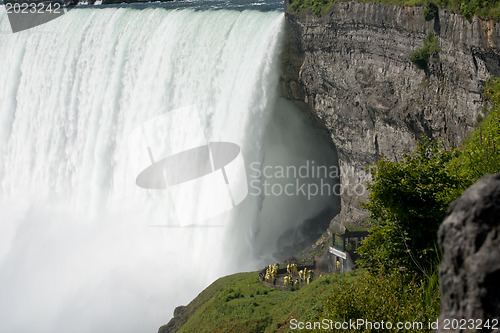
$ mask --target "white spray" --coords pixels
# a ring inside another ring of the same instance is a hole
[[[130,163],[139,155],[128,143],[133,130],[148,120],[174,109],[195,104],[208,141],[232,142],[239,145],[246,161],[264,161],[264,139],[270,116],[276,105],[280,42],[284,20],[281,12],[168,10],[157,8],[138,10],[127,8],[76,9],[62,17],[34,29],[14,34],[0,33],[0,290],[0,331],[5,332],[153,332],[169,319],[175,306],[186,303],[217,277],[241,270],[256,269],[261,263],[258,258],[267,248],[254,249],[259,226],[264,223],[261,216],[262,198],[249,196],[240,207],[219,217],[224,228],[170,228],[172,209],[165,191],[146,190],[136,186]],[[0,32],[9,31],[6,14],[0,15]],[[186,141],[191,133],[187,129],[178,139]],[[309,216],[319,208],[316,203],[309,210]],[[196,197],[187,204],[196,209]]]

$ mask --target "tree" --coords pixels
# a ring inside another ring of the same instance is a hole
[[[364,242],[358,251],[362,258],[360,262],[363,266],[391,268],[397,267],[414,273],[425,274],[432,269],[439,260],[439,255],[436,250],[437,230],[444,217],[449,203],[460,195],[467,183],[466,179],[448,165],[459,153],[454,149],[445,149],[440,141],[432,140],[422,137],[422,141],[417,146],[412,154],[406,154],[402,162],[394,162],[381,159],[370,171],[372,175],[372,183],[368,185],[371,192],[368,202],[361,205],[370,211],[370,221],[375,225],[370,236]]]

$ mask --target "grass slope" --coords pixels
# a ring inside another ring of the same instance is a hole
[[[171,326],[169,332],[288,332],[290,319],[295,318],[301,321],[312,321],[318,319],[318,314],[322,312],[324,302],[330,294],[331,284],[338,282],[342,279],[352,279],[357,275],[350,273],[341,275],[335,274],[324,276],[317,279],[309,285],[303,286],[300,290],[292,291],[280,291],[261,285],[258,280],[258,272],[235,274],[218,279],[195,298],[181,315],[175,319],[176,325]],[[159,332],[168,332],[164,327]]]

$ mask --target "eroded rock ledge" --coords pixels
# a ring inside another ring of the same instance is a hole
[[[320,122],[328,131],[338,151],[339,163],[343,172],[341,181],[344,188],[349,188],[362,177],[365,164],[374,162],[381,156],[394,160],[401,159],[401,153],[410,151],[420,134],[443,138],[449,143],[460,143],[473,128],[482,112],[483,102],[482,93],[485,82],[492,75],[500,75],[500,24],[475,18],[470,22],[458,15],[440,9],[438,19],[428,22],[423,19],[423,7],[403,7],[371,3],[344,2],[335,4],[332,12],[320,18],[309,14],[299,15],[287,13],[287,25],[281,85],[282,96],[293,101]],[[423,41],[429,32],[434,32],[438,38],[441,50],[436,58],[430,60],[428,72],[418,69],[407,59],[412,51],[423,46]],[[342,196],[342,211],[334,220],[350,224],[365,220],[365,212],[360,209],[358,203],[364,196],[345,192]]]

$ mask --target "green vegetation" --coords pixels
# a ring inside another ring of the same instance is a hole
[[[421,274],[431,271],[439,259],[436,249],[437,231],[440,224],[445,216],[448,205],[461,194],[467,182],[464,178],[449,170],[446,166],[459,155],[455,149],[445,149],[440,141],[434,141],[423,138],[412,154],[407,154],[402,162],[393,162],[382,159],[370,170],[374,181],[368,186],[371,191],[368,203],[364,203],[363,207],[370,211],[370,218],[374,226],[372,233],[363,243],[358,252],[363,259],[359,262],[364,266],[388,269],[395,267],[402,267],[413,272]]]
[[[431,20],[437,16],[437,8],[445,9],[461,14],[469,20],[475,15],[485,18],[491,18],[496,20],[500,20],[500,0],[438,0],[435,2],[429,2],[425,0],[358,0],[361,2],[371,2],[389,4],[401,6],[426,6],[424,13],[425,20]],[[290,11],[298,14],[306,12],[310,12],[317,16],[321,16],[331,11],[334,4],[343,0],[290,0]],[[435,11],[436,14],[432,15]]]
[[[439,9],[435,3],[431,2],[427,2],[425,6],[424,12],[423,14],[424,18],[426,21],[430,21],[437,17],[438,15],[438,9]]]
[[[459,12],[465,17],[469,20],[471,20],[473,15],[475,15],[486,18],[492,18],[498,20],[500,19],[500,0],[452,0],[449,5],[447,1],[443,1],[447,6],[451,5],[453,9],[457,8],[456,12]]]
[[[189,304],[179,320],[182,325],[174,327],[180,332],[291,332],[290,319],[296,319],[300,321],[318,321],[324,318],[335,320],[361,318],[406,321],[435,319],[439,311],[439,295],[434,288],[430,294],[415,281],[404,281],[399,274],[386,274],[372,275],[364,271],[325,275],[296,291],[279,291],[260,285],[257,272],[235,274],[217,280]],[[228,299],[227,296],[241,293],[240,297]]]
[[[339,0],[290,0],[289,11],[299,14],[305,12],[310,12],[315,15],[319,17],[331,11],[335,3],[339,2]]]
[[[361,256],[360,265],[375,269],[382,268],[386,270],[395,268],[420,275],[430,276],[440,259],[436,244],[438,228],[444,217],[449,203],[458,197],[469,186],[486,174],[500,172],[500,153],[497,148],[500,143],[500,79],[490,79],[485,90],[491,101],[492,107],[488,115],[466,141],[458,148],[445,148],[442,141],[423,138],[412,154],[407,154],[402,162],[393,162],[382,159],[371,170],[373,182],[369,186],[371,191],[369,202],[362,204],[370,213],[370,220],[374,226],[371,234],[357,251]]]
[[[490,101],[493,107],[487,113],[487,117],[481,121],[477,129],[459,148],[460,154],[459,158],[455,159],[452,163],[464,177],[468,177],[471,184],[476,180],[486,174],[500,172],[500,78],[491,79],[486,83],[485,95]]]
[[[424,40],[424,44],[422,48],[413,51],[409,57],[409,60],[414,64],[420,69],[427,70],[428,68],[428,63],[431,56],[435,56],[440,50],[438,43],[437,37],[435,36],[433,32],[430,32]]]
[[[330,297],[326,300],[325,305],[320,317],[330,319],[336,322],[355,321],[361,318],[371,322],[390,322],[394,324],[400,322],[423,322],[423,329],[414,329],[410,331],[425,331],[428,322],[436,320],[440,310],[440,298],[436,274],[428,283],[412,280],[408,281],[400,272],[378,272],[372,274],[362,272],[348,279],[340,279],[332,288]],[[359,330],[349,329],[342,332],[357,332],[370,330]],[[396,331],[392,330],[379,330],[389,332]]]
[[[278,291],[272,288],[261,285],[258,280],[258,272],[240,273],[219,279],[206,289],[187,306],[187,310],[183,314],[183,318],[179,318],[179,323],[184,325],[175,326],[181,332],[267,332],[288,331],[290,319],[295,318],[302,321],[316,320],[323,308],[325,296],[329,294],[331,287],[343,279],[349,278],[351,274],[343,276],[337,274],[321,277],[309,284],[296,291]]]

